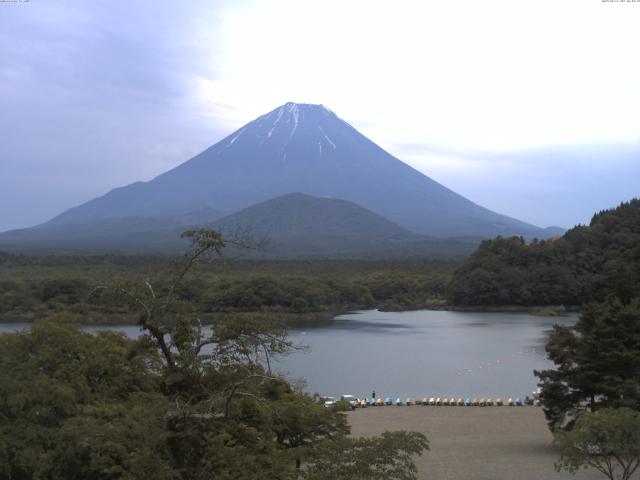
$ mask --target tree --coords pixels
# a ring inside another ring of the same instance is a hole
[[[584,412],[579,415],[572,430],[557,432],[554,436],[554,442],[560,451],[561,457],[556,464],[556,471],[567,470],[573,474],[581,468],[594,468],[611,480],[629,480],[640,465],[640,412],[635,411],[628,408],[604,409],[595,412]]]
[[[568,231],[560,238],[527,243],[520,237],[498,238],[482,242],[476,251],[457,268],[447,288],[447,299],[451,304],[472,305],[502,305],[506,304],[529,305],[579,305],[594,301],[604,301],[607,295],[614,294],[627,304],[631,299],[640,295],[640,198],[620,204],[617,208],[601,212],[593,216],[589,226],[577,226]]]
[[[348,438],[349,429],[343,411],[325,408],[320,401],[296,389],[271,370],[271,356],[285,354],[293,347],[283,327],[261,315],[229,315],[206,327],[201,323],[191,298],[180,298],[177,293],[196,264],[210,256],[220,259],[227,242],[215,231],[203,229],[185,232],[184,236],[192,240],[192,246],[163,288],[148,280],[98,290],[117,293],[139,309],[136,319],[144,334],[136,341],[111,331],[92,335],[60,318],[34,325],[30,330],[12,334],[0,334],[0,479],[23,480],[34,478],[108,480],[115,479],[205,480],[210,479],[258,480],[263,478],[296,479],[314,471],[314,478],[352,479],[351,461],[372,463],[371,472],[391,472],[402,480],[415,471],[411,455],[423,452],[427,441],[419,434],[387,434],[379,438],[355,440]],[[334,475],[324,478],[315,466],[333,464]]]
[[[293,390],[287,381],[271,373],[270,356],[285,354],[294,347],[286,338],[286,330],[272,322],[265,322],[264,316],[230,316],[215,323],[207,333],[202,327],[196,313],[185,308],[174,309],[178,302],[174,296],[186,275],[199,261],[211,253],[219,257],[227,242],[214,230],[193,230],[182,235],[192,240],[192,247],[162,300],[149,282],[145,282],[145,298],[126,289],[121,292],[141,306],[140,326],[150,333],[149,339],[162,352],[169,380],[165,385],[173,401],[182,406],[173,417],[176,440],[172,444],[182,470],[191,478],[215,474],[237,478],[241,469],[246,476],[251,471],[257,478],[299,476],[304,463],[312,458],[319,462],[317,446],[323,444],[328,455],[324,461],[335,463],[343,460],[331,456],[336,446],[357,456],[372,451],[372,445],[384,446],[387,451],[377,462],[380,472],[385,467],[391,472],[416,471],[409,454],[422,452],[421,436],[388,435],[384,437],[354,442],[347,440],[349,429],[343,413],[334,409],[326,409],[319,400]],[[290,471],[283,458],[292,458],[295,471]],[[323,478],[352,478],[338,475]],[[233,447],[223,455],[225,445]]]
[[[160,392],[158,378],[152,373],[160,367],[156,351],[138,349],[133,341],[118,333],[102,332],[95,335],[82,332],[78,326],[67,323],[58,318],[56,322],[35,323],[28,331],[0,335],[0,479],[18,480],[35,478],[66,479],[96,479],[119,478],[126,472],[130,478],[174,478],[169,465],[166,444],[165,417],[168,405],[166,399]]]
[[[399,432],[384,432],[381,436],[372,438],[352,438],[344,436],[335,439],[323,441],[315,447],[312,458],[303,475],[304,480],[324,480],[333,479],[356,480],[415,480],[417,471],[412,456],[419,455],[430,448],[425,436],[416,432]]]
[[[640,411],[640,299],[636,298],[627,305],[614,297],[609,297],[604,303],[585,306],[579,319],[574,326],[555,326],[546,347],[547,355],[556,365],[556,369],[537,372],[542,390],[541,396],[546,417],[552,430],[571,427],[579,412],[586,410],[594,411],[606,407],[629,407]]]
[[[281,400],[274,405],[273,414],[273,429],[279,447],[289,451],[295,463],[296,469],[300,469],[304,458],[309,457],[320,442],[325,439],[331,439],[336,436],[341,438],[350,432],[344,415],[336,412],[335,409],[328,409],[317,399],[290,391],[281,396]]]

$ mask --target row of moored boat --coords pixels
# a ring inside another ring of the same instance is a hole
[[[392,397],[380,398],[370,398],[359,399],[344,395],[341,400],[347,401],[353,408],[362,408],[372,406],[409,406],[414,405],[437,406],[464,406],[468,407],[475,406],[483,407],[492,406],[522,406],[526,405],[535,406],[540,406],[540,400],[532,398],[528,396],[523,399],[519,397],[513,398],[509,398],[503,401],[501,398],[494,399],[490,398],[447,398],[433,397],[429,398],[425,397],[413,400],[410,396],[404,399],[400,398],[393,399]]]

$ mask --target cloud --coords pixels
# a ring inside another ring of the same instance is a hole
[[[361,127],[360,121],[373,125],[364,132],[382,142],[429,143],[451,148],[472,148],[494,151],[567,144],[628,142],[639,138],[640,102],[640,64],[632,61],[640,36],[637,27],[640,11],[636,4],[613,9],[611,5],[580,0],[523,2],[492,0],[479,2],[475,0],[408,2],[349,1],[328,0],[320,3],[282,0],[271,3],[242,2],[220,14],[220,34],[226,46],[217,60],[219,78],[209,81],[209,95],[204,87],[204,98],[223,97],[242,112],[241,118],[251,118],[288,100],[323,103]]]
[[[223,136],[225,129],[199,115],[190,102],[189,80],[193,74],[211,75],[211,64],[201,62],[211,43],[207,29],[186,35],[206,16],[214,31],[216,18],[206,7],[187,13],[178,2],[68,2],[57,5],[30,1],[10,10],[1,4],[0,30],[0,129],[4,132],[0,153],[0,230],[31,225],[47,220],[58,213],[118,186],[138,180],[147,180],[189,158]],[[15,202],[17,190],[22,190],[21,201]]]
[[[625,144],[610,144],[558,146],[503,152],[468,152],[426,148],[397,146],[389,150],[432,178],[459,193],[492,210],[542,226],[556,225],[566,227],[588,223],[595,211],[617,206],[620,202],[640,196],[640,188],[637,180],[640,176],[640,142]]]
[[[0,4],[0,130],[0,230],[42,222],[63,210],[125,184],[150,178],[184,161],[248,121],[287,101],[324,103],[373,140],[422,171],[485,206],[540,224],[581,222],[585,211],[569,208],[563,217],[558,206],[567,190],[589,191],[592,174],[608,179],[583,206],[598,209],[632,192],[627,175],[616,179],[616,171],[636,173],[633,161],[612,165],[611,159],[625,157],[613,146],[635,144],[640,138],[640,63],[634,61],[639,41],[640,4],[576,0],[521,2],[511,0],[405,1],[300,1],[296,0],[188,2],[162,0],[126,2],[72,0],[65,2],[36,2]],[[601,153],[588,156],[573,154],[584,147]],[[544,192],[557,203],[536,200]]]

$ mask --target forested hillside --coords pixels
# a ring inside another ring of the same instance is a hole
[[[520,237],[505,238],[501,237],[483,242],[478,249],[456,270],[448,288],[447,297],[449,303],[455,305],[579,305],[594,301],[601,301],[611,292],[625,301],[640,294],[640,199],[634,199],[613,209],[600,212],[594,215],[588,226],[578,226],[568,231],[563,237],[542,241],[534,241],[528,244]]]
[[[330,319],[333,315],[353,309],[379,308],[387,310],[402,310],[441,305],[444,301],[445,290],[456,264],[445,262],[260,262],[236,261],[222,264],[200,265],[196,276],[187,276],[176,294],[196,306],[205,322],[220,313],[239,312],[257,312],[278,314],[283,319],[311,321]],[[30,321],[60,312],[73,313],[82,323],[132,323],[133,314],[127,306],[103,295],[100,286],[127,284],[152,278],[160,288],[166,288],[167,276],[172,270],[172,260],[164,257],[93,256],[89,257],[77,256],[27,257],[0,253],[0,322]]]

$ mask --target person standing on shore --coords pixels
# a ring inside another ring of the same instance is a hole
[[[372,398],[375,399],[376,397],[375,390],[373,390],[372,393]]]

